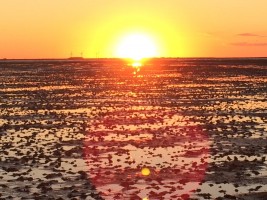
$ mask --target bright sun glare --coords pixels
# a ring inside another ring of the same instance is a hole
[[[130,34],[132,35],[128,35],[123,38],[122,38],[117,47],[116,55],[121,58],[129,58],[137,61],[142,59],[144,58],[148,58],[157,56],[158,52],[154,41],[148,36],[144,34]]]

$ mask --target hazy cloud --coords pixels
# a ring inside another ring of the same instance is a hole
[[[247,37],[265,37],[267,36],[255,34],[253,33],[241,33],[239,34],[238,35],[238,36]]]
[[[238,46],[267,46],[267,42],[261,43],[255,43],[241,42],[237,42],[235,43],[231,43],[231,45]]]

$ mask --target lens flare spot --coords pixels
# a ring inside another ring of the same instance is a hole
[[[145,167],[146,168],[142,168],[141,173],[143,176],[149,176],[151,172],[150,173],[150,169]]]

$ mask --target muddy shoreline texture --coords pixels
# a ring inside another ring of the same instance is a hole
[[[134,69],[123,61],[110,59],[97,60],[69,61],[0,61],[0,68],[0,156],[0,199],[156,199],[241,199],[246,200],[267,198],[267,69],[267,59],[157,59],[145,63],[137,74],[133,74]],[[143,166],[150,170],[146,176],[141,173]]]

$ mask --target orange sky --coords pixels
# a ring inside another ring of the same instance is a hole
[[[152,38],[158,50],[158,56],[171,57],[226,57],[267,56],[267,17],[266,12],[267,4],[266,0],[184,0],[136,0],[132,1],[120,0],[80,0],[76,1],[70,0],[2,0],[0,8],[0,58],[65,58],[71,56],[80,56],[82,51],[84,57],[116,57],[115,52],[121,38],[128,34],[135,33],[145,34]]]

